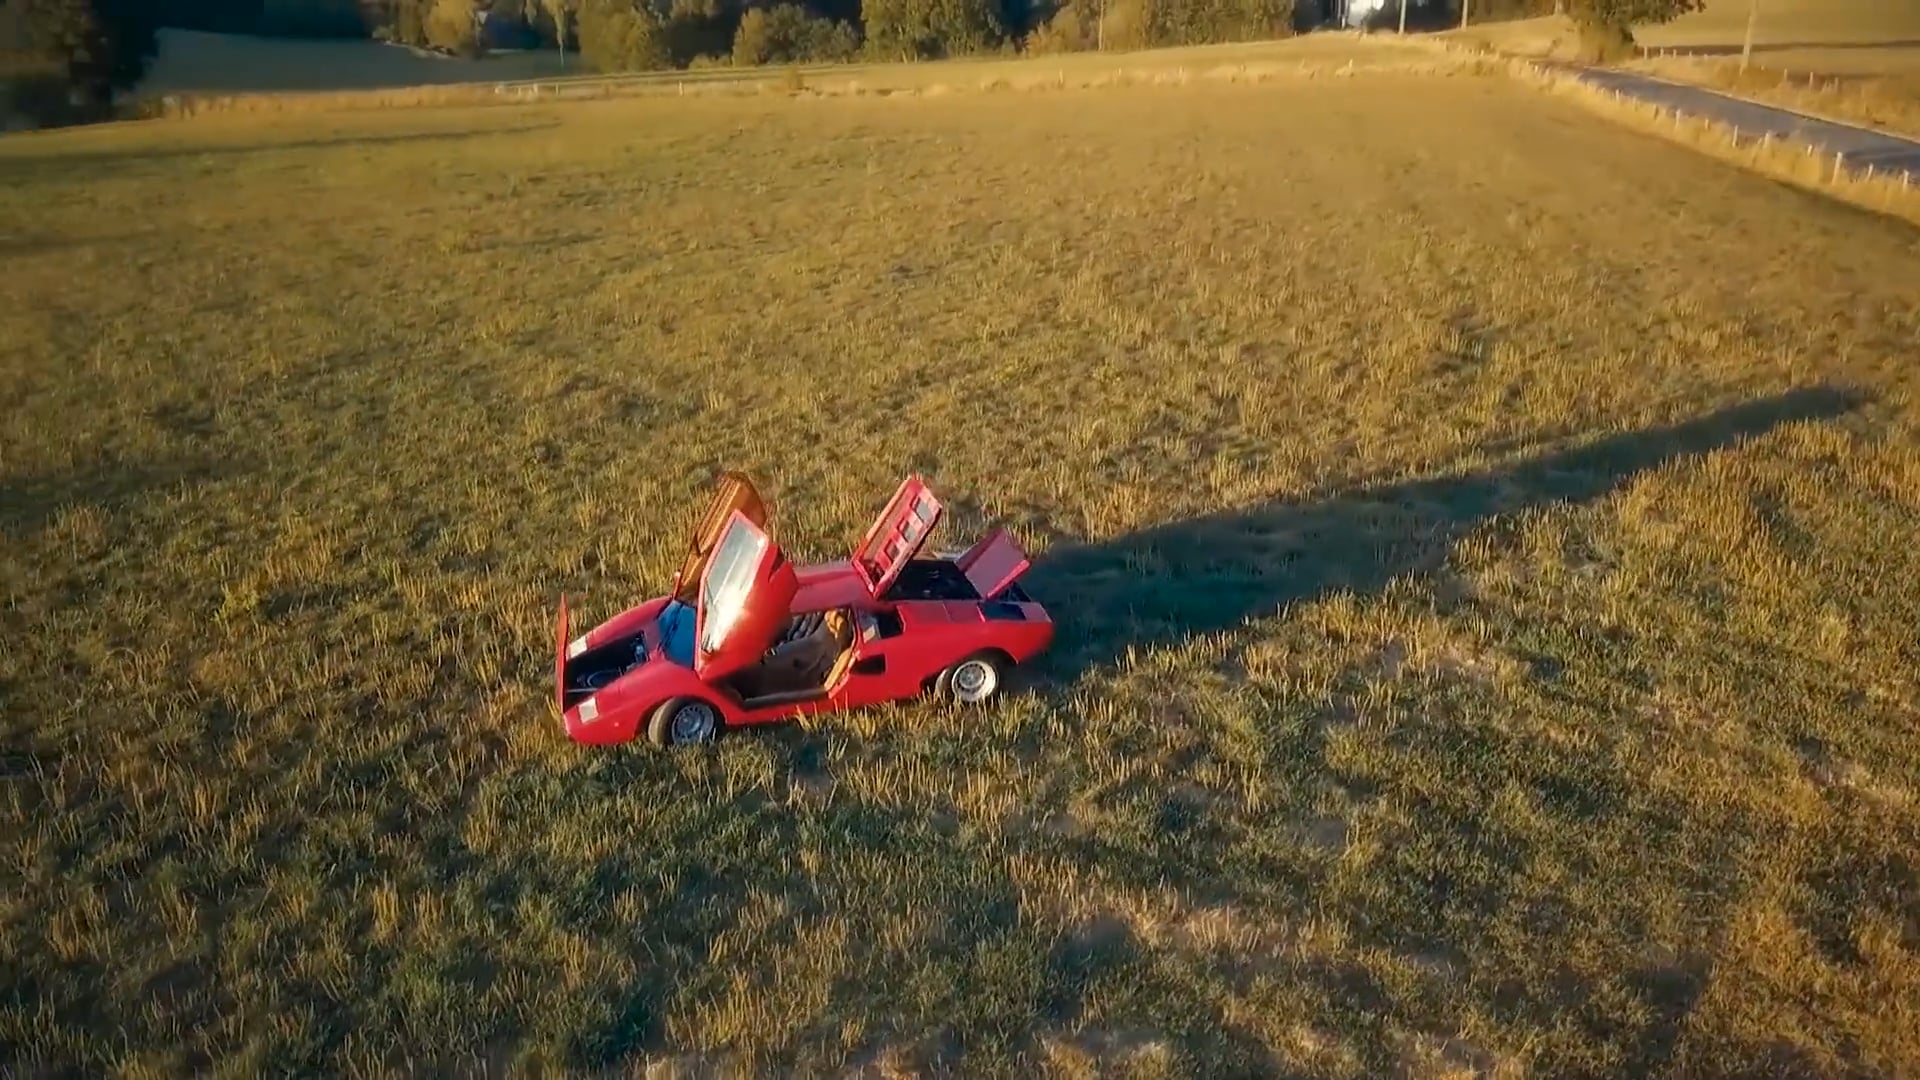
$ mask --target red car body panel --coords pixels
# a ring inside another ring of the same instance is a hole
[[[790,615],[790,605],[798,586],[795,568],[751,519],[737,512],[730,520],[712,560],[704,569],[696,615],[696,648],[692,667],[701,680],[712,683],[756,663],[767,651]],[[715,611],[715,591],[725,589],[735,585],[738,596]],[[731,565],[727,562],[730,548],[736,548],[742,557]],[[727,573],[737,565],[737,576]]]
[[[914,475],[903,483],[852,554],[851,565],[871,596],[884,596],[909,561],[917,555],[939,520],[944,508],[920,478]]]
[[[834,562],[798,568],[798,588],[791,607],[795,615],[846,607],[871,607],[872,596],[866,583],[855,571],[851,560],[839,560]]]
[[[586,634],[567,643],[567,654],[563,659],[571,659],[587,649],[602,645],[614,640],[652,629],[660,614],[671,598],[661,596],[629,609],[594,627]]]
[[[1030,560],[1004,529],[996,529],[957,559],[955,563],[981,596],[996,596],[1030,566]]]
[[[992,652],[1011,665],[1023,664],[1050,646],[1054,626],[1043,607],[1014,584],[1029,562],[1009,533],[998,529],[955,560],[917,557],[940,514],[939,502],[918,476],[906,480],[849,559],[796,569],[750,516],[734,509],[719,537],[708,535],[697,605],[670,608],[671,597],[655,598],[610,618],[570,643],[566,641],[568,612],[563,596],[557,630],[556,693],[567,734],[578,742],[604,746],[639,738],[657,708],[680,697],[711,702],[727,726],[750,725],[916,697],[928,689],[941,673],[971,656]],[[734,677],[753,672],[790,621],[820,614],[840,622],[846,642],[818,687],[743,699]],[[667,618],[694,620],[692,656],[670,656]],[[722,626],[712,625],[708,609],[718,589]],[[737,504],[742,496],[736,486],[723,493]],[[729,556],[730,543],[745,555]]]

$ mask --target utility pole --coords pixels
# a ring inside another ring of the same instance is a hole
[[[1750,61],[1756,29],[1760,0],[1749,0],[1749,16],[1747,22],[1740,66],[1740,71],[1745,72],[1748,68]]]
[[[1097,18],[1096,35],[1096,51],[1104,53],[1104,29],[1106,10],[1106,0],[1101,0]]]
[[[1399,0],[1399,24],[1398,31],[1403,37],[1406,31],[1407,10],[1411,0]]]
[[[1460,28],[1463,30],[1467,28],[1469,21],[1469,16],[1471,0],[1461,0],[1461,11]]]

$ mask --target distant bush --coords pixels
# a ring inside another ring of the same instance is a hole
[[[1153,4],[1149,21],[1151,45],[1181,45],[1252,40],[1286,36],[1293,31],[1294,0],[1165,0]]]
[[[473,56],[480,50],[472,0],[437,0],[427,15],[425,30],[428,45],[460,56]]]
[[[1096,28],[1105,49],[1122,51],[1146,48],[1154,43],[1155,0],[1107,0],[1104,16],[1104,28]]]
[[[652,70],[671,67],[672,59],[665,25],[649,6],[629,0],[582,0],[577,15],[577,34],[580,54],[591,67],[603,72]]]
[[[811,14],[798,5],[783,4],[770,8],[748,10],[742,18],[732,44],[733,63],[739,65],[780,64],[814,62],[841,62],[852,58],[858,52],[859,42],[854,30],[845,23]]]
[[[55,126],[87,118],[77,111],[70,98],[69,85],[62,69],[52,64],[0,63],[0,131]]]
[[[1577,23],[1578,37],[1578,59],[1584,63],[1604,64],[1631,58],[1634,54],[1634,40],[1629,28],[1624,25],[1582,21]]]
[[[1025,52],[1035,55],[1045,55],[1081,51],[1094,48],[1098,41],[1097,11],[1090,11],[1085,3],[1069,3],[1056,11],[1027,34],[1024,43]]]
[[[1100,48],[1123,51],[1159,46],[1186,45],[1268,39],[1288,36],[1295,31],[1296,0],[1108,0],[1099,7],[1084,0],[1076,0],[1057,9],[1025,36],[1025,51],[1034,55]]]
[[[1637,24],[1668,22],[1682,14],[1703,8],[1705,0],[1569,0],[1567,10],[1579,27],[1581,60],[1599,62],[1624,58],[1632,54],[1634,41],[1630,28]]]
[[[157,51],[157,37],[138,0],[0,0],[0,77],[17,78],[19,84],[8,91],[11,97],[38,99],[49,90],[46,79],[58,77],[64,84],[70,106],[85,113],[110,109],[115,91],[134,86]]]
[[[880,59],[923,59],[980,53],[996,48],[1007,36],[998,4],[990,0],[865,0],[862,11],[868,53]]]

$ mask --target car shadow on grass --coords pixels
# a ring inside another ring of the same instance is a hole
[[[1377,1073],[1406,1069],[1407,1053],[1486,1073],[1496,1049],[1457,1036],[1463,1009],[1479,1009],[1525,1030],[1595,1013],[1592,1036],[1651,1072],[1667,1066],[1710,975],[1711,941],[1682,956],[1621,961],[1644,1022],[1615,1031],[1605,1011],[1583,1010],[1591,981],[1559,966],[1565,931],[1534,891],[1533,859],[1558,857],[1537,836],[1481,814],[1473,799],[1428,804],[1417,791],[1397,793],[1420,811],[1370,873],[1393,889],[1383,896],[1342,884],[1342,828],[1315,831],[1315,778],[1341,770],[1311,725],[1263,731],[1272,748],[1269,802],[1256,813],[1147,782],[1109,785],[1100,793],[1101,827],[1082,828],[1037,790],[1026,813],[997,824],[946,808],[901,806],[832,788],[833,729],[790,727],[763,734],[784,780],[682,805],[689,820],[663,819],[664,833],[560,892],[592,911],[622,887],[647,891],[664,939],[650,942],[647,974],[623,987],[603,1016],[582,1025],[569,1065],[603,1069],[669,1050],[672,1016],[684,1030],[740,977],[707,961],[748,895],[779,898],[783,926],[847,925],[847,942],[879,941],[905,912],[922,911],[927,932],[910,948],[879,949],[849,967],[837,1007],[864,1017],[850,1068],[928,1074],[1017,1073],[1059,1053],[1103,1071],[1160,1063],[1198,1075],[1281,1075],[1288,1069],[1269,1032],[1250,1028],[1245,1000],[1296,1001],[1298,1039],[1341,1068]],[[1109,542],[1058,545],[1035,565],[1034,587],[1063,622],[1054,660],[1038,671],[1044,694],[1061,698],[1079,677],[1135,648],[1175,645],[1340,589],[1375,592],[1396,578],[1438,568],[1453,543],[1496,515],[1599,499],[1645,472],[1761,436],[1785,424],[1842,417],[1863,401],[1845,390],[1812,388],[1759,399],[1670,426],[1614,435],[1469,475],[1367,487],[1320,502],[1274,504],[1156,527]],[[1612,759],[1600,748],[1542,756],[1524,737],[1434,709],[1405,748],[1439,762],[1503,761],[1512,781],[1546,793],[1541,812],[1586,828],[1639,836],[1650,850],[1676,851],[1673,889],[1726,875],[1664,806],[1608,797],[1562,806],[1554,792],[1607,792]],[[1074,867],[1077,914],[1051,910],[1011,865],[1010,853]],[[660,758],[638,757],[598,765],[611,791],[659,776]],[[1354,947],[1301,950],[1290,936],[1317,920],[1344,926]],[[729,768],[719,756],[690,765],[701,791],[729,791]],[[760,1048],[765,1066],[833,1034],[821,1027]],[[829,888],[794,855],[809,851],[816,867],[880,867]],[[861,757],[964,752],[971,739],[930,747],[866,746]],[[1499,956],[1491,943],[1524,948],[1524,959]],[[835,899],[859,880],[858,906]],[[858,1003],[882,987],[884,1010]],[[1538,981],[1514,983],[1514,970],[1539,971]],[[1305,829],[1305,847],[1284,842],[1293,829]],[[1368,957],[1401,957],[1397,970]]]
[[[186,485],[229,477],[245,470],[247,463],[237,459],[190,455],[140,461],[108,460],[41,475],[0,478],[0,536],[26,537],[55,521],[63,512],[93,509],[109,512]]]
[[[1602,499],[1642,474],[1758,437],[1786,424],[1837,418],[1865,404],[1856,391],[1824,386],[1800,389],[1734,405],[1682,423],[1619,434],[1474,473],[1364,487],[1321,501],[1269,503],[1151,527],[1110,540],[1058,543],[1037,559],[1027,579],[1031,592],[1045,601],[1058,624],[1056,642],[1035,674],[1064,685],[1134,649],[1173,645],[1191,637],[1225,631],[1334,592],[1376,593],[1396,578],[1439,569],[1455,543],[1495,516]]]

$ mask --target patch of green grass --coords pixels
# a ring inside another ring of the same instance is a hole
[[[1917,621],[1916,233],[1605,124],[1494,79],[1359,78],[906,98],[688,100],[194,121],[64,132],[0,144],[0,532],[0,971],[0,1060],[132,1072],[632,1066],[992,1074],[1906,1072],[1920,1060],[1908,1003],[1920,999]],[[915,703],[726,739],[710,753],[590,752],[567,743],[549,709],[551,603],[564,588],[592,620],[662,588],[705,483],[722,466],[756,473],[796,558],[842,553],[905,469],[924,470],[948,499],[956,535],[1005,522],[1040,553],[1031,584],[1062,621],[1058,647],[1003,704],[975,715]]]

